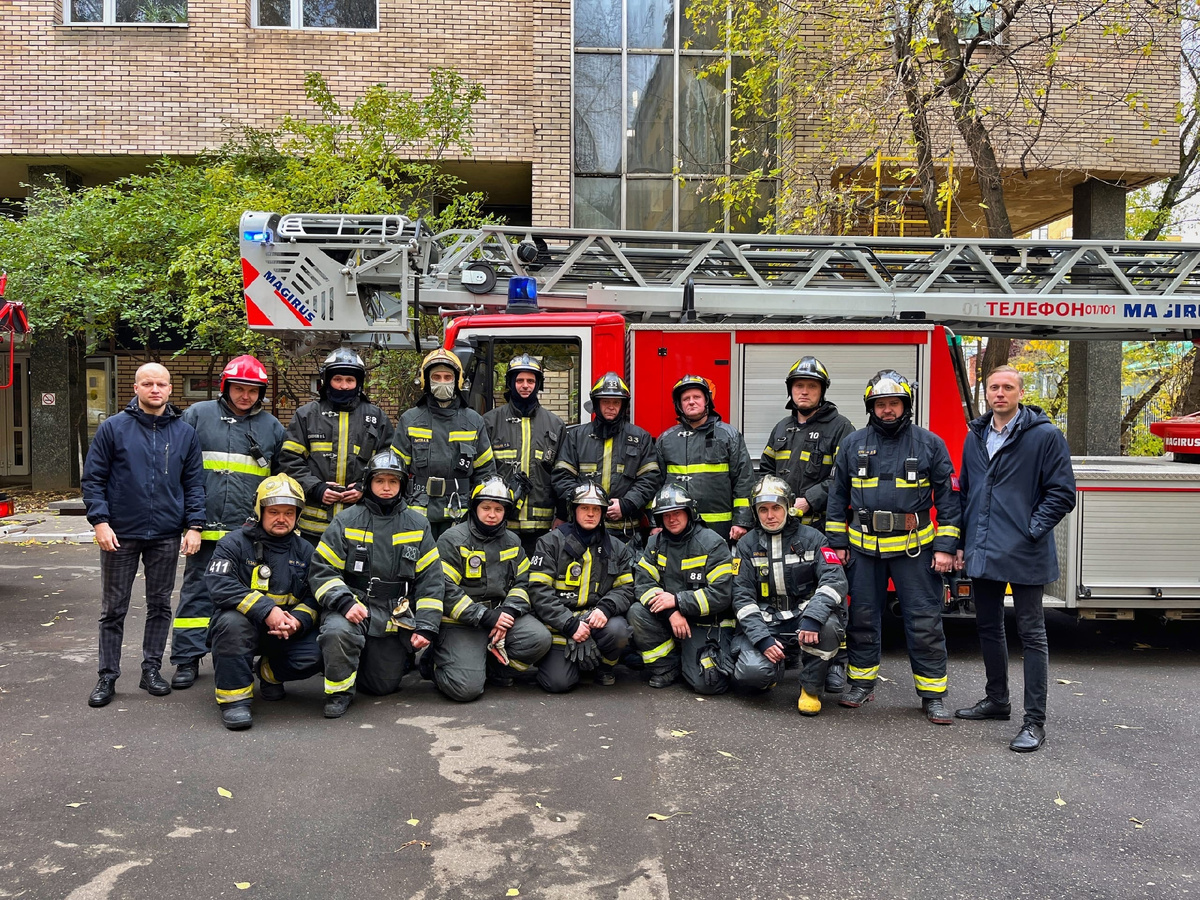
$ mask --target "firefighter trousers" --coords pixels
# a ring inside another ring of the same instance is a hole
[[[204,581],[204,576],[218,541],[203,540],[196,554],[186,558],[179,600],[173,621],[170,662],[176,666],[187,663],[198,662],[208,651],[209,626],[214,615],[214,607]]]
[[[823,690],[829,665],[837,654],[842,634],[834,615],[821,627],[816,645],[800,645],[797,630],[800,620],[796,618],[769,624],[770,631],[786,652],[799,650],[801,658],[800,684],[804,691],[815,696]],[[766,690],[783,680],[787,660],[773,663],[740,632],[733,638],[733,652],[735,659],[733,684],[740,689],[755,691]]]
[[[464,702],[478,698],[483,692],[488,674],[505,674],[506,668],[488,651],[489,631],[481,627],[450,624],[443,622],[433,648],[434,682],[441,693],[453,700]],[[507,669],[518,672],[526,671],[543,657],[551,647],[552,638],[548,628],[531,615],[525,615],[516,620],[505,636],[505,651],[510,661]]]
[[[326,609],[322,615],[318,639],[324,664],[326,694],[345,693],[354,694],[359,687],[367,694],[384,695],[398,691],[410,657],[414,652],[411,645],[411,632],[399,631],[376,637],[367,635],[367,620],[354,624],[338,613]]]
[[[277,683],[306,679],[321,672],[321,653],[314,630],[283,640],[269,635],[266,626],[256,624],[236,610],[223,610],[216,615],[210,631],[217,702],[221,705],[249,705],[253,695],[253,657],[260,653],[263,680]]]
[[[567,659],[565,649],[568,638],[552,633],[553,645],[539,663],[537,679],[539,685],[548,692],[555,693],[568,692],[580,682],[580,671],[577,663]],[[591,629],[591,636],[595,641],[602,657],[597,671],[611,669],[620,659],[631,638],[631,628],[625,617],[615,616],[610,618],[603,629]]]
[[[849,656],[849,679],[873,684],[879,673],[881,654],[881,617],[887,594],[887,583],[890,576],[895,587],[903,622],[911,667],[918,695],[923,699],[943,696],[947,689],[947,654],[942,621],[943,591],[942,578],[932,569],[933,551],[927,546],[917,557],[897,556],[883,558],[862,553],[851,547],[851,564],[848,568],[851,600],[847,640]]]
[[[702,694],[719,694],[729,689],[729,677],[718,671],[711,676],[712,684],[706,682],[700,656],[710,641],[716,644],[723,655],[730,656],[732,628],[715,625],[700,625],[689,620],[691,636],[682,640],[675,637],[669,623],[640,603],[634,603],[626,614],[632,630],[633,641],[647,670],[652,675],[681,674],[686,684],[693,690]]]

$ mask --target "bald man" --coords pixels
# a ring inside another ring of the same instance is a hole
[[[99,680],[88,700],[90,707],[103,707],[112,700],[119,675],[124,624],[139,563],[143,566],[146,594],[146,615],[139,687],[156,697],[172,692],[160,673],[167,636],[172,623],[171,602],[179,553],[192,556],[199,548],[206,519],[203,461],[199,439],[193,427],[183,421],[181,412],[170,404],[171,380],[167,368],[150,362],[136,370],[133,399],[121,413],[102,422],[87,452],[81,484],[88,517],[101,551],[101,614],[99,622]]]

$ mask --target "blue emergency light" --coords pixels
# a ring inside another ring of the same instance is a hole
[[[537,301],[537,284],[535,278],[526,276],[515,276],[509,279],[508,292],[507,312],[514,314],[535,313],[539,311]]]

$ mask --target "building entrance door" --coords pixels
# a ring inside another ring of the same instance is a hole
[[[9,388],[0,390],[0,476],[30,475],[29,424],[30,402],[28,388],[28,373],[29,369],[28,354],[16,353],[12,384]]]

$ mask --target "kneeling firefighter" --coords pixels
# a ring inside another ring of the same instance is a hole
[[[324,659],[326,701],[324,714],[328,719],[342,716],[350,705],[357,687],[375,695],[397,692],[410,655],[430,645],[438,633],[443,610],[444,587],[438,552],[427,519],[407,507],[402,498],[405,466],[399,456],[390,449],[372,456],[367,470],[364,499],[336,516],[327,528],[313,556],[311,581],[313,592],[322,607],[319,641]]]
[[[670,686],[681,673],[688,686],[699,693],[716,694],[727,690],[733,669],[730,646],[735,620],[726,617],[732,604],[732,558],[727,542],[698,518],[692,498],[678,484],[665,485],[656,496],[652,510],[660,530],[651,536],[635,570],[635,601],[627,614],[633,632],[634,642],[650,675],[649,686],[656,688]]]
[[[308,576],[312,545],[296,532],[298,516],[305,503],[304,492],[294,478],[278,473],[259,482],[254,503],[255,521],[225,535],[217,543],[205,572],[205,586],[216,610],[209,634],[213,659],[217,701],[225,727],[235,731],[252,726],[253,656],[261,655],[258,667],[260,700],[282,700],[285,680],[304,680],[321,671],[321,653],[316,638],[317,604],[309,589]]]
[[[501,685],[512,684],[512,671],[523,672],[539,661],[551,647],[551,632],[531,614],[528,586],[529,564],[520,536],[506,527],[506,519],[514,508],[513,494],[502,478],[494,475],[472,490],[467,520],[448,529],[437,542],[445,583],[446,609],[433,650],[433,680],[442,693],[454,700],[469,701],[482,695],[486,681]]]
[[[587,481],[574,490],[569,500],[570,520],[540,539],[531,561],[530,592],[535,615],[552,631],[553,646],[538,665],[538,683],[549,692],[566,692],[580,681],[580,670],[595,670],[594,682],[608,686],[616,682],[612,670],[630,640],[631,630],[624,616],[633,599],[633,554],[625,543],[610,535],[601,523],[610,501],[603,489]]]
[[[791,516],[795,498],[788,484],[777,476],[765,476],[755,485],[751,500],[758,524],[738,542],[734,562],[734,604],[738,626],[733,645],[735,660],[733,679],[735,686],[763,691],[783,679],[786,651],[798,646],[803,660],[798,710],[805,715],[817,715],[821,709],[820,695],[830,662],[837,653],[845,628],[844,616],[847,579],[836,553],[826,545],[825,536]]]

